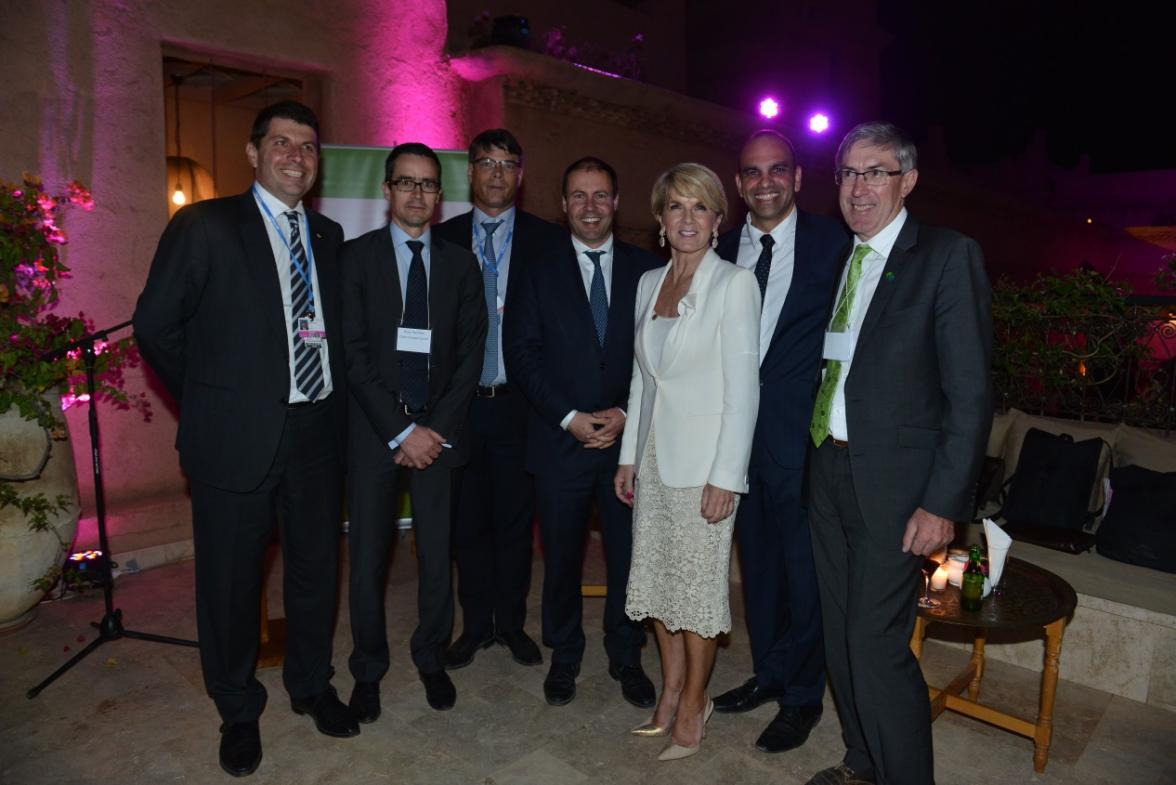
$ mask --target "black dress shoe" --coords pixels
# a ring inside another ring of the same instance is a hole
[[[572,665],[553,662],[544,681],[543,687],[546,701],[551,705],[558,706],[566,705],[574,699],[576,692],[576,678],[579,674],[580,667],[579,663]]]
[[[795,749],[806,741],[813,727],[817,725],[822,714],[822,706],[818,704],[814,706],[794,707],[781,707],[776,716],[758,738],[755,746],[763,752],[774,753]]]
[[[525,666],[542,665],[543,659],[538,646],[522,629],[494,635],[494,640],[509,649],[515,662]]]
[[[325,735],[342,738],[357,736],[359,732],[358,723],[348,707],[339,700],[333,686],[323,692],[309,698],[299,699],[291,698],[291,706],[294,712],[300,715],[309,714],[313,718],[316,728]]]
[[[609,668],[609,675],[621,684],[623,697],[631,704],[640,708],[652,708],[656,702],[656,694],[654,686],[639,663],[635,665],[625,665],[610,663]]]
[[[836,766],[818,772],[807,781],[806,785],[875,785],[875,778],[858,774],[843,763]]]
[[[719,695],[713,699],[715,711],[722,713],[740,713],[749,711],[756,708],[766,702],[778,698],[781,694],[779,690],[762,689],[759,685],[757,680],[754,676],[743,684]]]
[[[243,777],[252,774],[259,766],[262,756],[258,721],[221,725],[221,739],[219,745],[219,764],[224,771],[235,777]]]
[[[472,636],[464,633],[448,647],[444,655],[443,661],[445,669],[450,670],[459,669],[471,664],[478,650],[487,648],[493,644],[495,640],[494,636],[488,634],[482,637]]]
[[[349,703],[349,707],[357,722],[364,724],[369,724],[375,722],[381,714],[379,682],[356,682]]]
[[[425,687],[427,701],[432,708],[439,711],[451,709],[456,703],[456,689],[444,669],[432,673],[419,672],[419,676]]]

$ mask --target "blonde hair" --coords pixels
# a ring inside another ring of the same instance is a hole
[[[661,174],[654,185],[651,197],[651,205],[654,217],[659,218],[666,205],[669,190],[672,189],[684,197],[696,199],[709,209],[723,217],[727,214],[727,201],[721,181],[714,171],[703,165],[695,163],[682,163],[672,167]]]

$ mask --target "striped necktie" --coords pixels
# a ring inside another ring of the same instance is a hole
[[[325,386],[319,347],[307,345],[299,333],[299,319],[306,317],[314,318],[314,306],[310,283],[311,271],[301,237],[299,215],[297,211],[286,211],[285,215],[289,221],[291,266],[290,270],[291,308],[295,381],[297,389],[305,395],[308,401],[315,402]]]

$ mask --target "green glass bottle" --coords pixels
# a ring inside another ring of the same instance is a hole
[[[980,610],[983,591],[984,576],[981,564],[981,550],[979,545],[972,545],[970,551],[969,562],[962,575],[961,596],[961,606],[964,611],[974,612]]]

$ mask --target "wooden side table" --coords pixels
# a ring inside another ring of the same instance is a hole
[[[1076,593],[1067,582],[1054,574],[1027,562],[1011,558],[1006,563],[1001,585],[1003,593],[985,598],[979,612],[969,612],[961,610],[959,590],[952,586],[935,595],[942,602],[938,608],[919,609],[910,645],[916,657],[921,657],[927,624],[936,622],[974,629],[972,654],[967,667],[943,688],[929,687],[932,721],[948,709],[989,723],[1034,740],[1034,769],[1039,773],[1045,770],[1052,733],[1053,709],[1062,641],[1067,621],[1076,606]],[[1045,650],[1039,698],[1039,709],[1035,722],[996,710],[979,702],[984,665],[984,648],[988,630],[1031,628],[1043,628],[1045,637]]]

